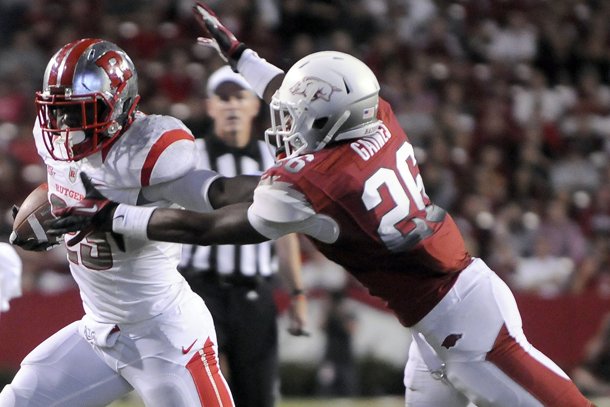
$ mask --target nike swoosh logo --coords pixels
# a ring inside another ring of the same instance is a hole
[[[182,352],[183,354],[187,354],[191,349],[197,341],[197,339],[195,339],[192,344],[185,349],[183,345],[182,348]]]
[[[96,203],[94,206],[88,208],[86,207],[82,207],[78,209],[79,212],[84,213],[91,213],[93,214],[98,212],[98,207]]]

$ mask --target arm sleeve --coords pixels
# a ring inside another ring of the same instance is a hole
[[[251,49],[246,49],[238,60],[237,67],[238,72],[242,75],[254,90],[258,96],[262,99],[267,85],[278,75],[283,73],[283,70],[268,62]]]
[[[202,212],[207,212],[213,210],[212,206],[209,200],[208,191],[213,181],[219,178],[219,174],[213,171],[204,169],[197,169],[187,173],[179,178],[143,189],[143,195],[146,200],[153,202],[163,200],[176,203],[181,206],[187,209]]]
[[[266,183],[262,182],[255,190],[253,203],[248,210],[248,219],[253,228],[262,235],[270,239],[276,239],[288,233],[303,233],[325,243],[332,243],[336,241],[339,235],[338,223],[328,216],[316,213],[303,194],[292,188],[289,183],[282,182]]]

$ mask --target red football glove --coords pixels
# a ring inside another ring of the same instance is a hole
[[[200,2],[196,2],[196,4],[193,8],[196,19],[203,29],[205,33],[209,38],[200,37],[196,40],[201,44],[205,46],[214,48],[225,61],[229,63],[234,71],[237,72],[237,62],[246,48],[245,44],[239,41],[231,31],[225,26],[220,21],[210,7]]]
[[[111,231],[112,219],[112,214],[118,203],[111,201],[102,195],[93,185],[89,177],[84,172],[80,172],[80,177],[85,187],[86,193],[85,198],[75,205],[70,207],[60,208],[53,210],[53,214],[57,219],[50,221],[48,225],[49,229],[47,232],[51,235],[60,235],[71,232],[80,232],[67,242],[67,246],[73,246],[90,234],[95,230],[107,231]]]

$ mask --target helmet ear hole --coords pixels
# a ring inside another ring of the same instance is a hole
[[[319,130],[323,128],[325,126],[329,119],[329,117],[323,117],[315,120],[314,121],[312,125],[313,128]]]
[[[96,113],[98,120],[97,118],[98,121],[103,120],[105,119],[108,114],[110,109],[108,107],[105,103],[101,103],[99,99],[98,102],[96,106],[97,111]]]
[[[122,109],[122,111],[126,113],[130,112],[130,108],[133,102],[134,102],[134,98],[130,97],[131,98],[127,98],[123,104]]]

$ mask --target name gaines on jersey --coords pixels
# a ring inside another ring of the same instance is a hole
[[[364,161],[368,160],[384,146],[391,137],[391,133],[389,131],[384,125],[381,125],[375,129],[375,133],[371,135],[363,137],[351,143],[350,146]]]

